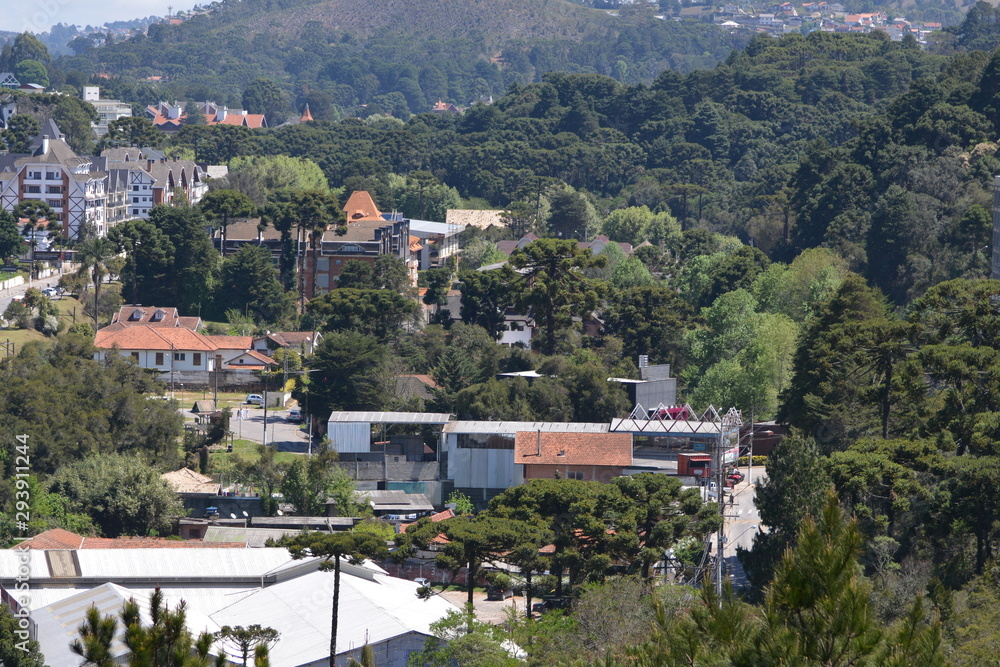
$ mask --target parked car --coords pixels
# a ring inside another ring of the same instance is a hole
[[[422,577],[414,579],[414,582],[419,586],[424,588],[432,586],[429,579]]]
[[[245,403],[255,405],[259,406],[263,405],[263,397],[259,394],[251,394],[247,396]]]
[[[727,479],[735,483],[742,482],[745,477],[745,475],[739,471],[735,471],[729,475],[728,475]]]
[[[295,423],[302,423],[302,414],[300,409],[290,409],[288,416],[288,420]]]
[[[490,586],[487,590],[487,600],[492,601],[501,601],[513,597],[514,593],[513,588],[505,588],[498,586]]]

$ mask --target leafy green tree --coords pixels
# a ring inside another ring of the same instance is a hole
[[[244,194],[235,190],[227,189],[211,190],[202,199],[199,206],[203,214],[211,221],[221,226],[223,248],[227,239],[228,225],[231,219],[253,216],[256,210],[252,201]]]
[[[147,615],[153,623],[144,626],[139,604],[131,597],[121,609],[122,642],[129,652],[129,664],[134,666],[159,665],[166,667],[208,667],[210,660],[209,654],[214,640],[211,633],[203,632],[195,638],[186,627],[186,605],[183,600],[173,611],[163,601],[163,593],[158,587],[150,597],[150,609]],[[96,607],[91,607],[87,613],[87,620],[79,629],[79,637],[71,645],[71,650],[84,658],[86,665],[105,665],[109,667],[117,663],[111,653],[118,621],[114,616],[101,616]]]
[[[19,624],[19,619],[15,617],[9,606],[5,604],[0,606],[0,661],[13,667],[44,667],[46,661],[40,650],[40,646],[37,640],[27,640],[17,634],[20,629]]]
[[[263,511],[265,516],[273,516],[278,508],[278,501],[273,496],[281,487],[288,469],[287,465],[275,461],[275,448],[261,444],[256,447],[256,459],[243,458],[238,456],[234,467],[237,474],[258,489],[261,498]]]
[[[824,461],[815,442],[795,431],[775,447],[767,458],[765,479],[756,486],[755,503],[759,510],[761,523],[769,527],[767,532],[760,532],[755,535],[753,549],[749,552],[740,551],[738,555],[748,572],[748,576],[755,588],[761,591],[770,580],[775,563],[794,538],[806,516],[818,512],[823,503],[830,481]]]
[[[579,250],[575,241],[548,239],[541,239],[513,252],[506,268],[507,279],[516,287],[516,306],[542,325],[540,348],[543,353],[551,354],[555,352],[557,330],[570,328],[574,316],[583,317],[593,311],[604,288],[589,281],[580,273],[582,269],[603,266],[607,260],[601,256],[593,257],[588,250]]]
[[[468,604],[472,606],[475,582],[484,563],[500,558],[518,544],[520,535],[525,534],[526,527],[516,521],[480,515],[476,517],[459,516],[436,523],[426,518],[420,520],[398,536],[396,541],[398,558],[404,558],[416,548],[423,549],[438,535],[444,535],[447,541],[436,560],[438,567],[456,572],[463,567],[467,568],[467,582]]]
[[[223,261],[219,289],[216,296],[216,310],[222,312],[229,306],[246,311],[252,311],[261,322],[278,323],[286,321],[294,312],[294,298],[282,290],[278,274],[272,264],[270,250],[261,246],[245,245],[235,255]]]
[[[65,135],[67,143],[76,152],[81,155],[89,154],[94,150],[93,131],[93,124],[98,123],[99,117],[94,106],[73,96],[67,95],[56,96],[55,108],[52,112],[52,118]]]
[[[329,333],[322,340],[312,359],[311,366],[314,371],[309,392],[308,412],[321,420],[326,419],[333,410],[381,409],[385,390],[380,384],[378,375],[387,354],[386,348],[374,337],[351,331]]]
[[[642,576],[648,580],[653,563],[661,559],[664,553],[684,537],[694,537],[701,539],[718,528],[720,520],[717,506],[704,503],[696,489],[683,489],[680,480],[652,473],[641,473],[637,475],[616,478],[611,481],[632,504],[634,525],[629,522],[636,535],[637,556]]]
[[[310,327],[316,327],[325,332],[353,331],[374,336],[383,342],[398,336],[401,330],[412,323],[418,315],[419,307],[413,300],[390,290],[367,290],[347,288],[339,288],[313,299],[307,304],[306,319]]]
[[[117,254],[115,244],[105,238],[95,237],[84,241],[78,244],[76,256],[80,266],[79,271],[84,274],[88,274],[94,286],[94,304],[93,313],[95,330],[100,328],[99,317],[100,289],[108,272],[108,265]]]
[[[275,644],[280,637],[280,633],[272,628],[262,626],[258,624],[247,626],[223,626],[218,632],[214,633],[214,639],[221,644],[224,649],[231,650],[242,658],[242,665],[245,667],[252,652],[256,659],[257,649],[261,647],[267,649]]]
[[[300,157],[291,157],[284,155],[249,155],[237,157],[230,161],[230,171],[225,180],[225,185],[246,195],[258,206],[263,206],[279,192],[313,191],[326,192],[329,188],[327,180],[321,168],[311,159]]]
[[[218,278],[220,255],[212,246],[211,240],[205,232],[206,222],[200,211],[192,207],[172,207],[157,205],[150,212],[149,222],[162,233],[173,249],[164,275],[162,296],[170,299],[166,303],[174,304],[182,313],[197,313],[202,306],[208,307]],[[158,244],[157,252],[166,252],[170,246]],[[138,253],[145,253],[145,245]]]
[[[36,60],[28,59],[19,61],[14,69],[14,76],[23,84],[37,84],[47,88],[49,85],[49,76],[44,64]]]
[[[52,61],[46,45],[32,33],[26,31],[17,35],[14,39],[9,56],[9,61],[5,64],[5,68],[12,69],[16,64],[28,59],[38,61],[47,66]]]
[[[129,116],[113,120],[108,126],[108,131],[102,141],[104,146],[124,145],[129,146],[158,148],[164,143],[164,133],[159,130],[147,118],[141,117]]]
[[[276,127],[284,122],[289,106],[288,98],[282,89],[274,82],[267,79],[259,78],[250,82],[242,92],[242,105],[249,113],[264,114],[269,126]]]
[[[345,288],[365,290],[371,290],[376,289],[375,280],[374,267],[368,262],[357,260],[349,260],[344,264],[338,277],[337,284],[339,288]]]
[[[461,287],[461,316],[464,323],[480,326],[492,334],[495,340],[502,335],[506,310],[514,304],[514,292],[505,272],[498,270],[490,271],[469,271],[460,273]]]
[[[331,665],[335,664],[337,654],[337,635],[339,616],[340,581],[341,561],[345,559],[352,563],[359,563],[366,559],[375,559],[384,558],[388,553],[385,542],[370,534],[352,532],[320,535],[301,535],[291,539],[286,538],[284,545],[288,547],[293,558],[317,557],[323,559],[320,569],[334,571],[334,589],[332,601],[332,612],[329,661]]]
[[[25,153],[29,152],[32,139],[38,135],[40,128],[38,120],[32,116],[24,113],[20,113],[12,116],[7,122],[7,126],[0,135],[8,150],[12,153]]]
[[[87,610],[84,623],[78,629],[79,637],[73,641],[70,647],[73,652],[85,660],[83,664],[97,667],[111,667],[116,664],[112,652],[112,645],[115,640],[118,626],[117,619],[111,615],[102,617],[96,606],[92,606]]]
[[[416,667],[445,667],[456,664],[471,667],[515,667],[522,662],[513,656],[504,643],[510,639],[500,626],[476,620],[472,609],[462,610],[450,610],[446,616],[431,624],[432,636],[427,639],[423,651],[411,654],[410,664]]]
[[[0,261],[5,262],[21,253],[24,245],[23,239],[18,231],[17,222],[9,211],[2,211],[0,214]]]
[[[172,270],[176,249],[165,233],[150,221],[137,219],[120,223],[108,231],[107,239],[114,243],[119,253],[124,253],[126,261],[120,276],[123,288],[130,296],[132,303],[173,303],[174,295],[170,289],[168,275]]]
[[[115,454],[101,454],[64,466],[53,476],[51,491],[67,498],[73,511],[88,514],[106,537],[115,537],[122,535],[152,535],[169,533],[173,519],[184,514],[182,504],[173,491],[161,478],[157,470],[149,467],[140,457]]]

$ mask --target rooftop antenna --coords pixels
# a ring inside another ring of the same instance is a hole
[[[168,17],[169,19],[172,15],[172,5],[168,5]]]

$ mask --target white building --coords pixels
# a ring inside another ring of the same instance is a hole
[[[527,431],[551,433],[609,433],[609,423],[529,422],[503,421],[453,421],[444,425],[439,449],[442,467],[446,471],[446,478],[454,483],[454,488],[468,495],[473,502],[484,503],[508,488],[524,483],[522,466],[515,465],[514,451],[516,434],[520,431]]]
[[[132,116],[132,108],[130,104],[117,100],[100,100],[100,88],[96,86],[83,86],[82,100],[96,107],[99,118],[98,122],[92,125],[96,134],[101,137],[107,134],[110,123],[121,118]]]
[[[117,615],[125,601],[133,597],[147,613],[149,596],[159,586],[171,610],[183,600],[187,606],[187,627],[194,634],[217,631],[225,625],[246,627],[255,624],[276,629],[281,635],[269,654],[274,667],[293,667],[328,664],[334,575],[318,570],[320,559],[292,560],[285,548],[184,548],[182,543],[176,548],[69,548],[0,551],[0,585],[13,596],[12,606],[16,606],[16,574],[24,564],[30,572],[30,634],[39,641],[46,663],[52,667],[78,667],[81,659],[69,650],[88,609],[94,605],[103,615]],[[346,665],[349,657],[359,658],[361,647],[367,642],[374,650],[377,664],[389,667],[405,667],[411,652],[420,651],[430,634],[430,625],[455,607],[439,596],[420,600],[415,582],[391,577],[371,562],[358,566],[342,562],[337,665]],[[114,645],[115,662],[124,663],[129,653],[118,637]],[[237,664],[239,656],[229,656]]]
[[[33,142],[29,154],[0,154],[0,206],[11,212],[21,201],[38,200],[46,202],[57,215],[62,224],[62,232],[72,239],[86,221],[93,223],[100,235],[106,234],[107,174],[99,169],[91,157],[79,156],[69,147],[57,125],[49,119]]]

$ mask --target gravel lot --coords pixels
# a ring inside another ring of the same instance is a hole
[[[513,606],[517,609],[519,614],[524,615],[525,600],[523,596],[515,596],[503,601],[487,601],[485,593],[476,591],[474,595],[474,607],[477,620],[494,624],[503,623],[506,617],[506,610]],[[439,594],[460,608],[467,602],[467,591],[449,591]]]

